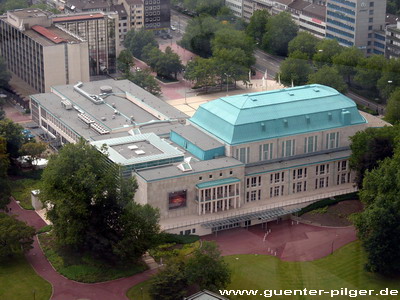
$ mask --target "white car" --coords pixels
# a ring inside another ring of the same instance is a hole
[[[173,25],[170,26],[170,27],[172,31],[176,31],[177,28]]]

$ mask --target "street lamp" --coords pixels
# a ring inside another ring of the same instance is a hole
[[[228,81],[228,77],[230,77],[232,76],[225,73],[224,74],[226,77],[226,86],[227,90],[226,91],[228,97],[228,92],[229,86]]]

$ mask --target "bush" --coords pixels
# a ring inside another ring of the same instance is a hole
[[[53,225],[46,225],[44,226],[37,231],[37,235],[38,234],[46,233],[51,231],[53,227]]]
[[[201,238],[197,235],[181,235],[169,233],[167,233],[164,232],[160,234],[160,244],[166,244],[170,243],[181,244],[188,244],[193,243],[199,240]]]
[[[313,211],[317,209],[322,209],[331,205],[347,200],[357,200],[359,199],[358,192],[353,192],[355,193],[351,193],[337,196],[332,199],[330,198],[326,198],[319,201],[311,204],[301,209],[298,214],[300,216],[308,212]]]

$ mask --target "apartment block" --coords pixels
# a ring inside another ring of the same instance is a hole
[[[0,54],[5,58],[9,70],[39,92],[45,92],[49,91],[51,86],[61,84],[68,84],[72,82],[89,80],[88,42],[80,37],[65,29],[54,24],[49,13],[39,10],[34,10],[22,9],[20,10],[10,11],[5,15],[0,17]]]

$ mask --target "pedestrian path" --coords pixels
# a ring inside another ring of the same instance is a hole
[[[51,284],[53,289],[51,300],[76,300],[80,299],[95,300],[120,300],[127,299],[126,294],[127,290],[133,286],[148,279],[157,272],[156,268],[151,269],[139,274],[129,277],[102,283],[89,284],[81,283],[67,279],[55,271],[44,255],[39,245],[37,237],[35,237],[33,247],[26,256],[28,261],[37,273]],[[37,215],[35,211],[27,210],[22,209],[13,198],[9,206],[11,209],[11,214],[16,215],[18,219],[24,221],[36,229],[43,227],[46,223]]]

